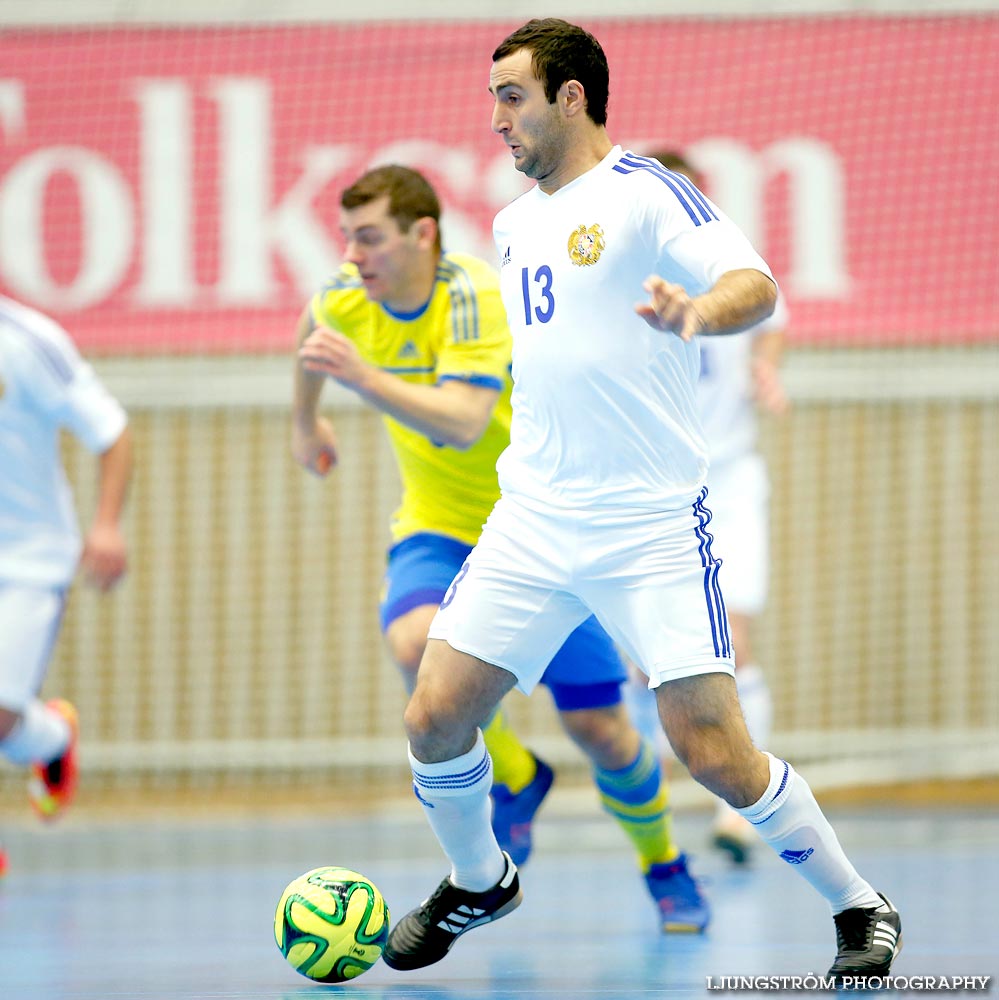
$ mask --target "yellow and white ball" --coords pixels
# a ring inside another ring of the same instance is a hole
[[[301,974],[317,982],[338,983],[357,977],[370,968],[380,958],[388,937],[390,914],[382,894],[372,882],[359,873],[342,867],[329,866],[315,869],[298,877],[287,886],[276,908],[274,930],[276,943],[288,962]]]

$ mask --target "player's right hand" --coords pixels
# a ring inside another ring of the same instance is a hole
[[[125,540],[117,523],[105,524],[95,523],[87,534],[80,560],[80,567],[87,583],[98,588],[101,592],[108,592],[117,584],[127,570],[127,552]]]
[[[320,477],[326,477],[338,463],[338,448],[335,434],[329,421],[321,417],[316,419],[311,428],[304,428],[297,422],[293,423],[291,444],[293,457],[303,468]]]

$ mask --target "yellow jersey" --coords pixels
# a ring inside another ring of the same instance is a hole
[[[346,263],[313,298],[311,306],[313,321],[338,331],[351,340],[366,361],[409,382],[433,386],[451,378],[497,389],[501,392],[486,432],[465,452],[440,444],[389,416],[383,416],[401,476],[404,495],[390,525],[395,542],[419,532],[435,532],[474,545],[499,494],[496,460],[510,441],[511,341],[496,274],[483,260],[464,254],[443,254],[439,262],[434,287],[427,304],[413,313],[400,314],[368,299],[356,267]]]

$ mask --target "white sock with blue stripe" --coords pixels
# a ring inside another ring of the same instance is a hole
[[[424,763],[415,758],[410,749],[409,758],[413,773],[414,791],[423,805],[429,823],[452,866],[451,881],[455,886],[477,892],[492,888],[500,881],[506,870],[506,862],[492,831],[490,790],[492,786],[492,763],[479,730],[473,749],[452,760],[436,763]]]
[[[878,907],[883,903],[873,888],[861,878],[845,855],[833,829],[819,807],[806,781],[786,762],[767,753],[769,759],[771,780],[766,791],[756,804],[735,810],[750,822],[765,841],[818,891],[826,898],[835,914],[852,907]]]

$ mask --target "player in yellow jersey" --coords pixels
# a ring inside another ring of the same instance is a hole
[[[442,252],[439,228],[440,206],[434,190],[420,173],[399,165],[370,170],[341,195],[341,226],[346,245],[345,263],[304,309],[298,325],[292,436],[293,455],[303,467],[324,476],[337,464],[338,447],[332,423],[317,414],[325,378],[333,378],[382,413],[402,478],[403,500],[394,515],[380,620],[390,653],[411,693],[431,620],[463,565],[499,495],[495,461],[509,442],[511,341],[495,271],[476,257]],[[566,731],[590,759],[603,805],[619,822],[636,848],[645,879],[666,931],[703,931],[710,917],[708,908],[687,870],[685,857],[672,842],[666,791],[656,756],[631,723],[620,692],[627,673],[611,640],[592,617],[573,633],[552,660],[545,677]],[[499,715],[485,730],[494,765],[493,828],[501,846],[520,864],[530,852],[530,823],[553,780],[552,770],[525,749]]]

